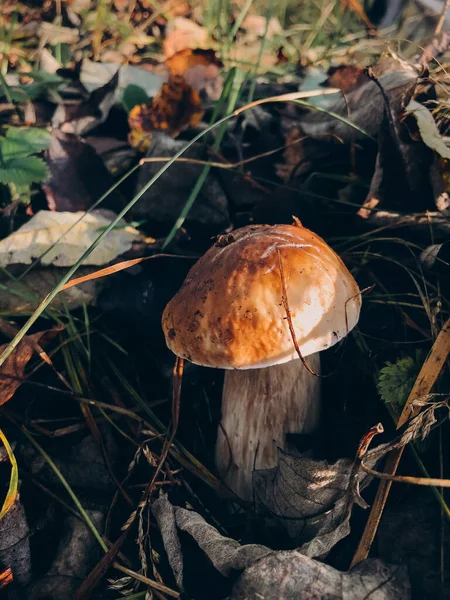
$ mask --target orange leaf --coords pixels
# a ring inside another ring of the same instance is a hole
[[[5,587],[13,581],[13,576],[11,568],[7,568],[7,569],[0,573],[0,589],[4,588]]]
[[[166,65],[169,69],[170,75],[174,76],[178,75],[183,76],[184,80],[198,93],[205,91],[208,97],[214,100],[219,98],[222,90],[222,81],[220,74],[223,64],[217,56],[214,50],[210,49],[205,50],[201,49],[185,49],[176,53],[166,60]]]
[[[326,86],[332,87],[340,89],[343,93],[347,94],[360,87],[368,81],[368,77],[364,72],[363,68],[347,65],[340,65],[335,67],[331,67],[328,72],[328,77],[325,83]]]
[[[133,108],[129,116],[129,123],[131,130],[128,138],[130,145],[144,151],[148,148],[152,131],[165,131],[175,138],[184,128],[196,126],[200,122],[204,112],[199,95],[180,75],[170,76],[169,81],[163,84],[161,89],[150,105],[140,105]]]

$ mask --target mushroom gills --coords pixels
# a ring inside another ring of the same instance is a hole
[[[277,447],[287,450],[286,434],[312,434],[317,430],[320,418],[320,378],[308,372],[300,360],[294,360],[286,363],[260,369],[226,370],[222,399],[222,417],[218,432],[216,448],[216,466],[223,481],[236,495],[245,500],[253,501],[252,471],[270,468],[277,466]],[[306,357],[307,363],[316,374],[320,374],[320,354],[316,353]]]

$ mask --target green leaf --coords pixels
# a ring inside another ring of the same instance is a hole
[[[384,402],[394,404],[398,409],[402,409],[408,398],[419,372],[423,362],[422,357],[422,353],[417,352],[415,358],[408,356],[398,359],[395,363],[387,362],[380,372],[378,384],[378,390]]]
[[[149,102],[149,98],[145,90],[139,86],[134,84],[129,84],[124,90],[122,96],[121,102],[125,109],[128,113],[137,105],[146,104]]]
[[[0,148],[3,164],[10,160],[24,158],[47,149],[51,141],[51,134],[44,128],[28,127],[30,128],[8,127],[5,137],[0,138]]]
[[[48,171],[46,163],[42,159],[32,156],[34,157],[15,158],[1,164],[0,165],[0,183],[7,184],[13,184],[16,186],[24,186],[40,182],[46,179],[48,175]]]

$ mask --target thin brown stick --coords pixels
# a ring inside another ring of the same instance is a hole
[[[446,14],[450,7],[450,0],[446,0],[439,19],[435,29],[434,36],[439,36],[442,32],[446,16]]]
[[[311,137],[310,135],[297,138],[290,142],[276,148],[246,159],[233,163],[226,163],[190,158],[181,157],[176,160],[176,162],[207,166],[206,165],[214,168],[231,169],[235,169],[255,161],[275,154],[289,147],[305,140]],[[146,163],[164,163],[169,161],[172,157],[152,157],[148,158],[142,158],[139,162],[140,166]],[[343,139],[332,133],[321,133],[316,137],[330,136],[336,138],[339,142],[343,143]]]
[[[279,264],[280,275],[282,287],[282,302],[285,309],[287,319],[291,335],[292,340],[296,351],[302,363],[308,371],[308,372],[317,377],[320,377],[320,374],[316,373],[309,365],[303,356],[299,347],[294,328],[288,302],[286,285],[281,255],[279,248],[277,248],[277,252]]]
[[[180,598],[180,593],[179,593],[156,581],[140,574],[127,568],[116,562],[112,563],[114,568],[131,577],[147,585],[153,589],[160,591],[166,594],[171,597],[176,598]]]
[[[450,479],[434,478],[427,478],[411,476],[398,476],[389,474],[384,472],[380,472],[370,468],[365,465],[364,462],[361,462],[361,469],[367,473],[379,479],[394,482],[425,486],[434,487],[443,487],[450,488]]]
[[[425,397],[429,394],[441,371],[450,353],[450,319],[448,319],[437,337],[430,353],[423,365],[397,423],[397,429],[403,425],[408,419],[418,414],[420,408],[413,408],[413,404],[417,399]],[[388,455],[384,470],[385,477],[381,481],[364,531],[352,561],[351,567],[366,559],[368,555],[379,525],[393,479],[404,451],[404,446],[391,451]]]

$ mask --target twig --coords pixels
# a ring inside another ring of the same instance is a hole
[[[367,473],[379,479],[387,481],[434,487],[443,487],[450,488],[450,479],[416,477],[412,476],[399,476],[377,471],[368,467],[361,461],[361,469]]]
[[[158,582],[129,569],[114,561],[113,566],[114,568],[139,581],[147,585],[152,588],[162,592],[173,598],[179,598],[180,594],[177,592]]]
[[[414,408],[413,402],[428,395],[448,357],[450,350],[450,319],[448,319],[437,337],[430,354],[423,365],[397,423],[397,429],[403,425],[410,417],[417,415],[420,409]],[[364,531],[358,547],[351,563],[351,567],[366,559],[376,534],[392,483],[392,477],[387,477],[381,481]],[[395,475],[405,447],[393,450],[389,453],[384,470],[384,474],[391,476]]]
[[[205,160],[181,157],[177,159],[177,163],[185,163],[205,166],[208,165],[213,168],[230,169],[236,169],[247,164],[272,155],[282,151],[294,145],[310,138],[310,134],[294,139],[294,140],[286,144],[265,152],[234,163],[228,162],[217,162]],[[148,158],[142,158],[139,162],[140,166],[147,163],[165,163],[169,161],[171,157],[152,157]],[[331,136],[341,143],[343,143],[343,139],[333,133],[325,132],[317,135],[317,137]]]
[[[316,373],[309,365],[303,356],[299,347],[294,328],[291,315],[287,297],[287,292],[280,250],[277,247],[277,252],[279,264],[280,275],[282,287],[282,302],[285,309],[287,319],[293,343],[298,356],[304,366],[308,371],[308,372],[317,377],[320,377],[320,374]]]
[[[447,12],[450,7],[450,0],[446,0],[444,5],[439,19],[435,29],[434,34],[435,36],[439,36],[442,32]]]

